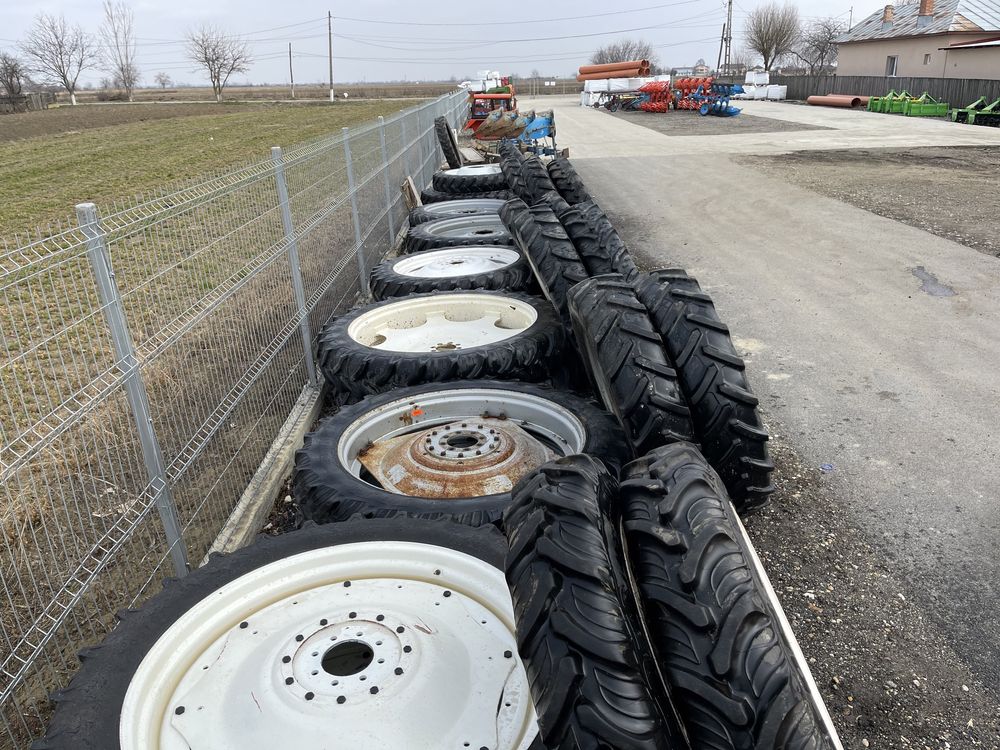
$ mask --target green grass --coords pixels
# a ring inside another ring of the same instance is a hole
[[[180,105],[174,116],[164,117],[160,108],[174,105],[99,105],[32,113],[42,131],[63,131],[0,143],[0,239],[34,232],[35,228],[72,216],[76,202],[93,201],[101,208],[113,200],[155,190],[174,181],[196,177],[267,157],[271,146],[291,146],[339,131],[343,127],[364,123],[382,115],[390,115],[417,102],[409,100],[373,101],[324,105]],[[157,107],[149,114],[157,119],[108,125],[108,107],[121,108],[122,120],[135,120],[135,107]],[[5,117],[3,123],[18,126],[30,136],[31,125]],[[63,118],[57,129],[41,119],[48,115]]]

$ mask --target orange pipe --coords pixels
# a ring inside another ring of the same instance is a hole
[[[479,93],[472,94],[474,99],[493,100],[507,99],[511,99],[513,95],[508,93],[487,94]]]
[[[635,69],[625,69],[600,73],[582,74],[578,74],[577,81],[596,80],[604,80],[620,78],[625,78],[644,77],[649,75],[649,69],[633,68]]]
[[[815,106],[824,106],[848,108],[857,108],[861,106],[861,97],[856,97],[841,95],[829,95],[825,96],[812,96],[807,99],[807,104]]]
[[[602,73],[623,70],[629,70],[635,68],[643,69],[651,67],[648,60],[639,60],[637,61],[630,61],[593,65],[581,66],[578,71],[579,75],[585,75],[595,73]]]

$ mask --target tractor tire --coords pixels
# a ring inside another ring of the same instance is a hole
[[[594,201],[579,203],[577,207],[589,223],[592,231],[596,233],[598,246],[601,252],[599,256],[608,259],[615,273],[619,273],[631,282],[638,276],[639,272],[630,254],[626,245],[602,209]]]
[[[521,179],[518,183],[518,188],[513,190],[516,195],[519,189],[523,192],[520,196],[530,207],[542,201],[546,193],[556,191],[545,166],[537,156],[530,155],[521,163]]]
[[[571,205],[587,202],[592,200],[582,180],[568,159],[564,157],[560,157],[549,162],[547,169],[552,182],[557,192]]]
[[[443,192],[430,188],[426,188],[420,192],[421,203],[426,204],[431,204],[446,201],[451,201],[473,199],[488,199],[507,200],[512,197],[512,193],[507,189],[492,190],[481,192],[458,195]]]
[[[409,213],[409,225],[413,226],[435,220],[473,215],[497,215],[504,201],[495,199],[460,199],[462,200],[443,201],[413,208]]]
[[[510,549],[507,559],[507,578],[513,599],[519,652],[525,663],[543,745],[550,750],[666,750],[680,746],[677,731],[670,722],[666,698],[660,691],[634,599],[625,585],[614,531],[601,507],[613,501],[617,483],[597,459],[578,454],[546,464],[519,483],[503,520]]]
[[[757,409],[758,403],[746,375],[746,366],[736,350],[728,329],[720,320],[710,296],[703,292],[697,281],[681,270],[664,270],[639,278],[636,291],[661,337],[678,373],[681,388],[691,409],[695,435],[708,461],[719,474],[738,510],[743,513],[763,507],[774,490],[771,480],[774,465],[769,456],[767,444],[769,437]]]
[[[691,413],[663,344],[645,308],[637,297],[632,286],[622,276],[602,276],[578,284],[569,294],[570,310],[577,344],[580,348],[590,377],[605,406],[620,419],[636,456],[666,444],[695,439]]]
[[[387,434],[397,436],[400,422],[392,422],[398,411],[416,432],[422,420],[432,426],[457,419],[475,419],[496,410],[531,431],[546,429],[554,434],[563,453],[585,452],[603,456],[616,474],[629,458],[625,448],[624,436],[616,420],[591,399],[546,386],[519,382],[467,380],[444,384],[435,383],[372,396],[345,408],[321,422],[315,431],[307,435],[295,458],[294,497],[304,518],[319,523],[340,522],[359,514],[368,517],[402,515],[447,519],[474,526],[497,523],[512,499],[510,490],[488,495],[447,499],[399,494],[366,480],[366,472],[354,463],[370,437],[379,440],[378,433],[358,438],[359,424],[366,425],[376,419],[386,423]],[[483,402],[480,408],[462,412],[449,411],[451,403],[464,399],[475,404],[474,396]],[[554,425],[568,425],[563,433],[553,430]],[[411,416],[416,406],[420,406],[421,417]]]
[[[386,260],[374,267],[369,278],[369,285],[373,298],[377,301],[431,292],[480,289],[484,290],[529,291],[534,282],[533,272],[523,253],[513,247],[491,246],[461,246],[428,251]]]
[[[556,191],[545,194],[545,201],[564,228],[565,232],[573,244],[590,278],[591,277],[622,273],[617,269],[622,267],[622,254],[617,258],[612,258],[606,246],[601,243],[597,229],[585,216],[580,205],[570,205]],[[626,271],[635,266],[624,265]]]
[[[463,166],[461,155],[451,129],[445,117],[436,117],[434,123],[435,133],[449,168],[456,169]]]
[[[507,188],[511,193],[511,197],[520,197],[527,192],[522,172],[522,166],[526,156],[510,142],[503,142],[500,147],[500,164],[501,170],[504,175]]]
[[[433,176],[432,183],[433,189],[445,193],[461,196],[505,189],[507,184],[503,174],[498,165],[492,164],[483,164],[479,165],[467,165],[463,167],[438,172]]]
[[[413,721],[393,731],[353,726],[349,729],[309,702],[339,704],[330,684],[304,687],[310,672],[301,666],[311,655],[297,641],[314,642],[341,624],[309,616],[295,625],[254,628],[259,621],[291,608],[316,610],[326,606],[322,616],[350,622],[347,609],[356,605],[359,612],[384,611],[389,619],[396,602],[391,592],[379,594],[358,575],[352,587],[350,565],[365,564],[384,578],[411,576],[416,584],[440,587],[442,597],[469,596],[487,611],[502,602],[494,628],[503,635],[493,647],[517,649],[503,572],[507,543],[496,529],[414,519],[356,520],[334,525],[314,526],[260,540],[228,555],[217,555],[182,579],[165,579],[163,589],[138,609],[120,610],[117,625],[99,645],[80,652],[81,667],[66,688],[52,695],[56,705],[44,738],[31,746],[37,750],[117,750],[122,747],[154,746],[161,727],[186,720],[184,735],[193,747],[270,747],[276,734],[295,731],[295,720],[313,725],[311,738],[324,731],[313,723],[329,721],[328,733],[345,736],[352,747],[393,745],[392,736],[420,732],[419,746],[430,747],[437,740],[419,726],[419,709],[413,703],[429,699],[420,695],[419,661],[413,670],[388,672],[400,694],[416,691],[402,719],[387,705],[383,713],[370,703],[365,707],[386,721]],[[248,696],[258,703],[264,724],[248,726],[240,732],[242,739],[220,743],[212,722],[238,726],[239,709],[231,696],[248,694],[233,684],[254,669],[238,659],[258,658],[263,662],[257,672],[293,672],[296,677],[272,681]],[[204,670],[219,669],[217,703],[206,703],[204,712],[195,704],[187,713],[179,701],[200,700],[177,686],[185,672],[204,660]],[[161,665],[163,686],[158,709],[143,705],[145,694],[129,697],[129,690],[154,684],[158,675],[143,662],[147,655]],[[436,654],[435,636],[426,637],[407,626],[397,630],[414,656]],[[267,652],[269,639],[286,628],[294,659],[278,659],[284,651]],[[534,727],[524,726],[525,739],[504,750],[542,749]],[[418,559],[411,572],[385,555],[387,545]],[[362,681],[347,701],[375,701],[378,688]],[[213,649],[204,619],[218,618],[219,636],[229,640]],[[169,661],[163,650],[175,642],[190,660]],[[244,745],[258,725],[271,736]],[[401,648],[383,651],[385,660],[403,660]],[[369,670],[377,680],[379,667],[374,663],[355,672]],[[456,747],[465,736],[455,730],[450,738]],[[481,718],[486,724],[497,719],[492,710]],[[289,747],[317,746],[306,739]],[[372,619],[368,639],[380,627]],[[255,650],[247,641],[256,638],[262,645]],[[235,600],[225,598],[234,589],[241,593]],[[498,695],[503,702],[503,681],[498,682]],[[528,690],[524,673],[517,680]],[[226,666],[244,667],[224,674]],[[224,655],[232,661],[219,667]],[[460,571],[475,571],[472,579]]]
[[[318,363],[331,389],[331,398],[336,405],[357,402],[366,396],[408,386],[465,379],[491,379],[545,381],[558,367],[566,339],[554,307],[543,299],[522,294],[473,290],[416,295],[362,306],[333,319],[323,327],[318,338]],[[474,313],[496,319],[498,324],[473,330],[467,342],[456,345],[454,328],[443,327],[441,321],[461,323]],[[405,350],[382,349],[387,334],[401,329],[414,338],[396,346],[406,346]],[[395,320],[408,325],[392,325]]]
[[[417,253],[442,248],[471,245],[511,245],[514,241],[498,216],[480,214],[425,222],[409,228],[404,243],[405,253]]]
[[[627,467],[616,504],[612,508],[617,527],[623,531],[628,570],[635,585],[654,653],[680,714],[684,719],[692,747],[701,750],[755,750],[761,748],[795,748],[805,750],[833,750],[840,743],[777,601],[719,478],[694,445],[680,443],[658,449]]]

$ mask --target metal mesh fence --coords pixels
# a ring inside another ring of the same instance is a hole
[[[141,603],[166,575],[183,575],[205,556],[298,400],[319,388],[313,361],[313,337],[326,320],[350,307],[365,290],[368,272],[387,250],[406,218],[399,187],[406,174],[426,186],[440,159],[432,121],[443,114],[456,126],[465,108],[465,92],[456,92],[382,120],[288,150],[274,149],[267,159],[177,189],[115,206],[100,215],[92,203],[77,206],[77,225],[34,240],[0,244],[0,639],[0,748],[21,748],[44,731],[50,692],[64,685],[77,667],[76,651],[101,639],[113,625],[116,610]]]

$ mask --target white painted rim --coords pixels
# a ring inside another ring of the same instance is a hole
[[[582,422],[569,410],[548,399],[531,394],[505,389],[487,388],[444,389],[418,396],[400,399],[375,408],[358,418],[345,429],[338,442],[337,457],[343,467],[355,477],[360,477],[362,468],[358,455],[367,446],[381,440],[389,439],[464,419],[474,420],[485,416],[502,416],[517,423],[520,427],[554,451],[565,456],[584,452],[588,434]]]
[[[445,174],[459,176],[474,176],[488,174],[497,174],[501,171],[498,164],[483,164],[481,165],[468,165],[453,169],[445,170]]]
[[[350,338],[364,346],[385,351],[408,353],[432,353],[474,348],[498,343],[521,335],[537,321],[538,313],[530,303],[512,297],[482,294],[445,294],[387,302],[359,316],[348,326],[347,333]]]
[[[520,254],[514,248],[501,246],[462,246],[451,248],[428,251],[403,257],[393,263],[392,270],[397,274],[418,278],[448,278],[492,273],[513,265],[521,258]]]
[[[498,199],[461,199],[463,200],[444,201],[428,204],[423,207],[424,212],[444,218],[466,215],[498,214],[505,201]]]
[[[188,750],[192,747],[220,748],[331,747],[375,748],[461,747],[527,750],[537,733],[526,675],[517,653],[512,606],[503,572],[472,556],[446,548],[410,542],[362,542],[305,552],[268,564],[225,585],[182,615],[150,649],[130,682],[121,713],[119,732],[122,750]],[[339,650],[355,651],[354,659],[333,659]]]
[[[474,214],[470,215],[439,219],[419,225],[422,232],[436,237],[465,238],[469,240],[468,244],[476,244],[477,238],[482,239],[508,234],[505,226],[497,214]]]

